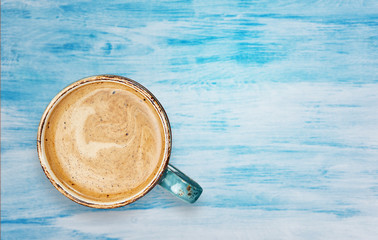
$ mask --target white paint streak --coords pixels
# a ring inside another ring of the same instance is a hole
[[[85,213],[57,219],[55,223],[55,227],[67,229],[114,238],[127,239],[191,239],[195,238],[201,239],[305,239],[310,236],[314,239],[338,239],[342,240],[349,239],[370,239],[374,240],[378,233],[376,226],[377,216],[359,216],[352,218],[345,218],[331,217],[327,214],[302,211],[268,211],[241,209],[231,209],[190,206],[190,207],[142,210],[129,210],[113,212],[97,212]]]

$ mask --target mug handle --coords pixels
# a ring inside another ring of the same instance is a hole
[[[199,184],[187,176],[182,172],[173,166],[169,164],[168,165],[160,180],[159,185],[161,186],[180,199],[190,203],[194,203],[200,196],[203,190]]]

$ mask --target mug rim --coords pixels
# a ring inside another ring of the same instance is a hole
[[[127,205],[134,202],[144,196],[157,185],[168,166],[172,147],[172,138],[171,129],[168,117],[162,105],[152,93],[145,87],[139,83],[129,78],[116,75],[96,75],[81,79],[72,83],[59,92],[50,102],[46,108],[41,118],[38,129],[37,140],[38,157],[42,168],[46,176],[56,189],[71,200],[82,205],[89,207],[106,209],[115,208]],[[159,117],[164,129],[165,144],[163,159],[158,171],[150,183],[135,195],[115,202],[96,202],[83,198],[81,199],[77,196],[72,195],[63,184],[60,184],[60,179],[56,177],[52,170],[49,172],[49,166],[43,145],[44,145],[44,141],[42,141],[46,123],[51,112],[53,112],[55,106],[65,97],[71,92],[80,87],[95,82],[115,82],[123,84],[136,90],[148,99],[155,109]]]

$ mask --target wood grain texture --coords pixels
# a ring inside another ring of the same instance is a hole
[[[1,4],[1,239],[160,239],[192,239],[194,232],[199,239],[356,239],[376,239],[378,217],[378,1],[249,1],[114,1],[107,3],[84,1],[5,1]],[[41,170],[36,151],[37,126],[46,105],[63,87],[81,78],[99,74],[116,74],[132,78],[150,89],[164,106],[170,119],[173,133],[173,148],[171,162],[202,185],[205,191],[197,203],[190,205],[175,199],[158,187],[132,205],[112,210],[99,210],[87,208],[70,201],[54,189]]]

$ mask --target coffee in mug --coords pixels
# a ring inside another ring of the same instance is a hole
[[[171,148],[171,131],[167,115],[159,102],[146,88],[132,80],[123,77],[111,75],[102,75],[83,79],[67,87],[53,99],[42,117],[38,133],[38,151],[42,167],[49,179],[57,189],[72,200],[87,206],[99,208],[109,208],[121,206],[128,204],[143,196],[158,183],[180,198],[189,202],[194,202],[202,192],[202,188],[195,182],[177,169],[172,166],[168,166]]]

